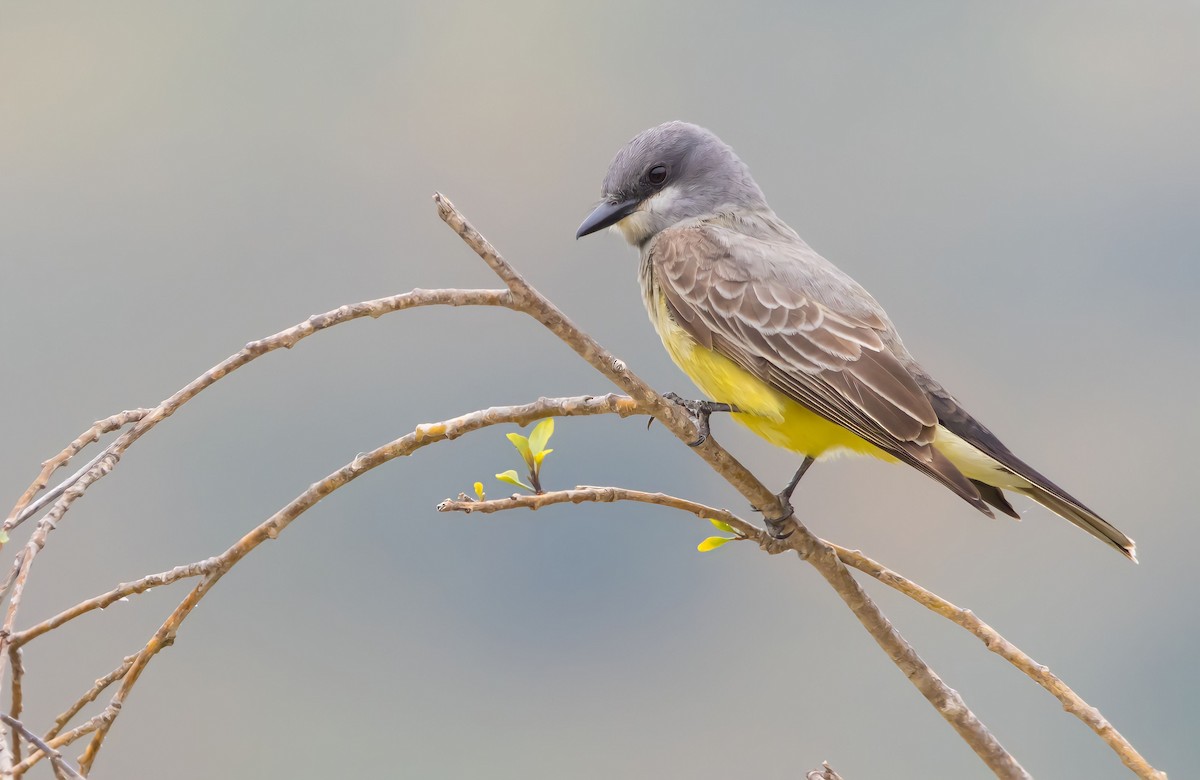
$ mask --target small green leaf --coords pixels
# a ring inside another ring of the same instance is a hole
[[[473,486],[475,494],[479,502],[485,501],[485,494],[482,482],[476,481]]]
[[[533,488],[525,483],[521,482],[515,470],[509,470],[495,475],[497,480],[519,487],[528,491],[533,492]]]
[[[725,544],[733,539],[725,537],[706,537],[697,547],[698,552],[707,552],[716,549]]]
[[[8,543],[9,539],[8,534],[4,531],[0,529],[0,545]]]
[[[712,518],[708,518],[711,524],[720,530],[730,533],[737,533],[733,527],[722,521]]]
[[[525,436],[517,433],[508,433],[507,437],[520,454],[527,465],[532,468],[534,463],[529,441]]]
[[[540,466],[546,455],[554,451],[553,448],[549,448],[534,453],[535,465]]]
[[[548,418],[538,423],[531,432],[528,439],[529,446],[532,452],[536,454],[543,451],[549,439],[552,435],[554,431],[554,418]]]

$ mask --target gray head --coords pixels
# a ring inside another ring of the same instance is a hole
[[[730,210],[761,210],[767,208],[764,196],[745,165],[730,148],[711,132],[694,124],[674,121],[643,131],[621,149],[611,163],[603,184],[603,201],[577,230],[577,238],[616,224],[630,243],[640,245],[662,230],[682,221]]]

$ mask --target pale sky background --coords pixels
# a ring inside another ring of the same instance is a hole
[[[871,555],[977,613],[1095,704],[1156,766],[1182,778],[1200,759],[1195,480],[1200,282],[1200,4],[1179,2],[606,3],[0,3],[0,409],[0,493],[10,506],[45,460],[100,417],[160,400],[244,344],[339,305],[421,287],[497,285],[481,262],[437,219],[429,194],[443,190],[539,289],[661,390],[694,391],[661,350],[640,305],[634,252],[611,234],[574,241],[614,152],[640,129],[677,117],[709,126],[743,155],[778,213],[886,305],[914,354],[1013,449],[1139,541],[1137,567],[1039,507],[1019,501],[1025,521],[989,520],[914,471],[853,459],[818,465],[798,492],[797,510],[817,533]],[[698,555],[708,524],[647,506],[588,506],[485,517],[438,516],[435,504],[482,479],[493,496],[508,492],[490,476],[518,463],[498,428],[389,464],[329,498],[225,577],[134,689],[92,777],[797,778],[826,758],[848,778],[986,778],[985,768],[897,671],[809,567],[737,545]],[[544,395],[610,392],[612,386],[530,321],[500,310],[415,311],[339,327],[232,374],[149,435],[69,513],[32,572],[21,627],[125,580],[215,554],[326,473],[421,423]],[[868,582],[898,627],[1036,777],[1127,778],[1111,751],[1044,692],[956,627]],[[604,483],[666,491],[746,512],[742,500],[663,430],[635,419],[560,420],[544,475],[549,487]],[[140,646],[185,592],[177,586],[110,607],[26,648],[28,722],[40,732],[81,691]],[[798,460],[717,419],[716,436],[770,485],[782,485]]]

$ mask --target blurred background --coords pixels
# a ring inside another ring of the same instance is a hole
[[[1136,567],[1045,510],[1021,501],[1025,521],[988,520],[916,472],[857,459],[817,466],[799,490],[798,512],[818,534],[866,552],[981,616],[1096,705],[1157,766],[1181,778],[1197,760],[1198,699],[1194,479],[1200,238],[1200,7],[1195,2],[839,3],[643,3],[5,3],[0,6],[0,393],[0,493],[9,507],[47,459],[99,417],[156,403],[243,345],[339,305],[421,287],[499,286],[481,262],[436,217],[430,193],[443,190],[539,289],[662,391],[694,392],[655,340],[636,291],[636,253],[611,234],[575,242],[613,153],[639,130],[678,117],[711,127],[747,161],[778,213],[886,305],[915,355],[1014,450],[1137,539],[1142,563]],[[328,498],[222,580],[136,687],[98,760],[93,777],[797,778],[826,758],[847,778],[985,777],[988,773],[874,644],[809,567],[737,544],[698,555],[708,524],[647,506],[585,506],[481,517],[437,515],[434,505],[482,480],[493,497],[510,492],[491,475],[519,465],[500,428],[388,464]],[[602,393],[614,388],[530,320],[499,310],[421,310],[341,326],[233,373],[146,437],[69,514],[32,571],[21,627],[137,576],[216,554],[321,476],[421,423],[544,395]],[[1097,738],[1040,689],[959,629],[873,583],[867,584],[900,629],[1035,776],[1121,779],[1129,774]],[[602,483],[665,491],[747,512],[739,497],[663,430],[642,420],[560,419],[543,475],[550,488]],[[87,616],[26,648],[28,723],[37,730],[142,643],[185,593],[178,585]],[[770,485],[783,485],[798,461],[718,418],[715,435]]]

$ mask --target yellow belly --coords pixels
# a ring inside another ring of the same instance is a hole
[[[867,454],[888,461],[894,458],[846,429],[821,417],[764,382],[721,355],[699,345],[671,318],[661,295],[656,295],[656,305],[651,318],[671,358],[692,380],[709,400],[735,404],[743,413],[731,415],[735,420],[772,444],[815,458],[840,452]]]

